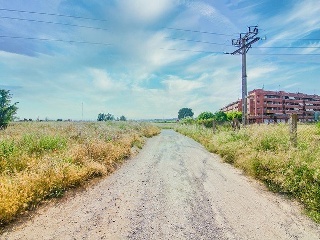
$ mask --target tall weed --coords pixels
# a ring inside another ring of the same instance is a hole
[[[133,122],[120,123],[112,122],[95,123],[18,123],[0,132],[0,228],[14,219],[21,213],[35,207],[44,199],[61,196],[68,188],[75,187],[94,177],[105,175],[115,170],[123,160],[131,155],[131,147],[135,145],[142,147],[145,137],[152,137],[161,131],[155,126]]]

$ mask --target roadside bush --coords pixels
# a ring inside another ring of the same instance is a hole
[[[212,128],[213,126],[213,121],[215,121],[211,118],[212,119],[207,119],[197,120],[197,124],[202,125],[207,128]]]

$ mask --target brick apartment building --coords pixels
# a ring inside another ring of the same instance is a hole
[[[304,122],[310,122],[315,121],[318,117],[320,113],[320,96],[316,95],[311,95],[300,93],[290,93],[282,91],[268,91],[261,89],[256,89],[249,92],[248,95],[247,107],[248,111],[248,117],[249,123],[265,123],[277,121],[278,122],[287,122],[290,117],[290,115],[294,113],[298,115],[299,121]],[[238,100],[222,108],[221,111],[225,112],[236,111],[242,111],[242,100]]]

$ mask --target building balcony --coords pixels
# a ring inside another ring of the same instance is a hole
[[[282,113],[282,111],[280,110],[266,110],[265,113],[267,114],[271,114]]]
[[[302,114],[305,112],[301,110],[285,110],[285,113],[288,114]]]
[[[266,104],[263,106],[267,107],[271,107],[282,108],[283,105],[279,103],[280,104]]]
[[[315,110],[319,111],[320,110],[320,106],[316,106],[310,105],[311,106],[306,105],[305,108],[308,109]]]

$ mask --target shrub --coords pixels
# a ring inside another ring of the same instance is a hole
[[[213,119],[215,115],[211,112],[203,112],[198,116],[198,120],[204,120]]]

